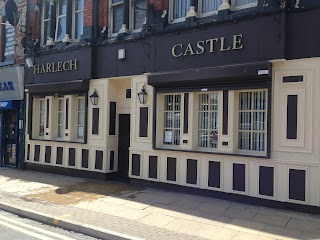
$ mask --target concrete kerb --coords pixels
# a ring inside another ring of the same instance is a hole
[[[59,217],[52,216],[42,213],[30,210],[21,209],[17,206],[5,203],[0,203],[0,209],[14,214],[23,217],[53,226],[63,228],[63,229],[80,233],[93,237],[105,240],[145,240],[143,239],[113,231],[100,228],[90,225],[70,220],[59,220]]]

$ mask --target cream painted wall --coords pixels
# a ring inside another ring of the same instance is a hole
[[[273,62],[272,101],[272,134],[271,155],[270,159],[250,157],[233,156],[205,153],[198,153],[164,150],[152,150],[152,129],[148,129],[150,133],[147,139],[139,139],[137,135],[139,120],[137,115],[140,104],[135,97],[132,100],[132,126],[134,126],[130,151],[130,158],[135,154],[141,154],[140,167],[140,176],[132,176],[132,161],[130,160],[129,177],[152,181],[170,183],[204,189],[210,189],[230,193],[234,193],[278,201],[320,206],[320,179],[319,163],[320,145],[320,113],[318,106],[320,99],[320,59],[304,59],[291,61]],[[286,94],[298,94],[299,99],[298,112],[298,139],[293,141],[286,140],[284,133],[286,126]],[[306,201],[298,201],[289,199],[289,169],[306,170]],[[234,101],[236,97],[235,91],[229,91],[229,135],[220,136],[220,141],[228,141],[230,145],[223,150],[233,152],[237,145],[235,130],[237,125]],[[274,196],[270,197],[259,195],[259,166],[274,167]],[[232,189],[233,163],[243,163],[246,167],[246,192],[237,192]],[[216,161],[221,162],[221,186],[218,190],[208,186],[208,167],[209,161]],[[197,185],[186,184],[186,165],[187,159],[194,159],[198,161],[198,178]],[[174,183],[166,180],[167,168],[167,157],[175,157],[177,161],[177,179]],[[191,143],[179,148],[188,150],[196,138],[191,128],[195,123],[197,116],[189,116],[189,134],[182,134],[181,140],[186,139]],[[150,179],[148,175],[149,167],[149,156],[158,156],[158,179]],[[282,83],[282,76],[303,75],[305,79],[304,83]],[[133,78],[133,96],[141,89],[142,85],[147,82],[146,76]],[[149,114],[152,114],[153,102],[152,88],[147,86],[148,97],[147,106],[149,106]],[[157,117],[157,123],[162,122],[163,115],[158,110]],[[163,125],[156,125],[157,131],[161,131]],[[161,144],[162,140],[157,134],[157,142]],[[189,110],[196,107],[190,104]],[[149,126],[153,123],[150,117]],[[195,96],[190,93],[190,99]],[[157,97],[159,103],[161,98]]]

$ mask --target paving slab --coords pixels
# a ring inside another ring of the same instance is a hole
[[[256,206],[199,196],[184,194],[149,188],[145,189],[126,184],[113,181],[96,181],[66,176],[28,171],[21,171],[14,169],[0,168],[0,208],[43,222],[68,228],[98,237],[109,239],[169,240],[202,240],[206,239],[241,240],[257,239],[261,240],[288,239],[320,239],[320,217],[313,215]]]

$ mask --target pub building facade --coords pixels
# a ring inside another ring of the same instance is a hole
[[[0,167],[22,167],[24,160],[24,65],[24,55],[22,46],[19,44],[22,34],[17,27],[12,26],[7,20],[4,0],[0,4],[1,18],[0,23]],[[22,1],[16,1],[22,14],[20,15],[24,16],[26,9]],[[24,23],[25,18],[21,18],[21,23]]]
[[[28,108],[25,161],[27,168],[91,177],[103,178],[122,177],[134,184],[264,204],[304,208],[305,211],[320,206],[319,147],[320,114],[315,104],[320,100],[316,91],[320,88],[320,50],[318,46],[320,31],[311,27],[320,14],[320,4],[315,1],[257,1],[253,0],[193,1],[172,0],[162,1],[89,1],[73,7],[74,1],[45,1],[41,4],[30,1],[30,16],[38,16],[42,31],[37,33],[42,44],[36,55],[34,68],[26,71],[26,86],[28,93]],[[76,14],[82,12],[84,21],[80,24],[72,22],[80,19]],[[78,40],[75,26],[83,25]],[[76,11],[80,5],[93,11]],[[64,16],[67,24],[62,29]]]

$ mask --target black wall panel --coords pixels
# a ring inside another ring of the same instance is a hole
[[[109,135],[115,135],[116,131],[116,102],[110,102],[110,106],[109,121]]]
[[[102,170],[103,164],[103,151],[101,151],[97,150],[96,153],[95,165],[95,169]]]
[[[140,176],[140,155],[138,154],[132,154],[132,175],[136,176]]]
[[[27,160],[30,160],[30,144],[27,144]]]
[[[140,107],[140,115],[139,132],[139,137],[148,137],[148,107]]]
[[[223,93],[223,125],[222,134],[224,135],[228,135],[228,102],[229,92],[226,90],[224,90]]]
[[[259,169],[259,194],[261,195],[270,196],[274,196],[274,167],[270,167],[260,166]]]
[[[93,108],[92,123],[92,134],[99,134],[99,108]]]
[[[57,153],[56,164],[60,164],[61,166],[63,159],[63,148],[61,147],[57,147]]]
[[[297,139],[297,123],[298,105],[298,96],[296,95],[288,95],[287,98],[287,139]]]
[[[187,177],[186,182],[189,184],[197,184],[197,160],[191,159],[187,159]]]
[[[71,166],[75,166],[75,148],[69,148],[69,160],[68,165]]]
[[[287,77],[283,77],[283,83],[290,83],[295,82],[293,83],[299,82],[303,82],[303,76],[285,76]]]
[[[188,124],[189,116],[189,93],[185,93],[184,96],[184,118],[183,133],[186,134],[188,133],[188,129],[189,123]]]
[[[246,177],[245,164],[238,164],[234,163],[233,166],[233,190],[238,191],[245,192],[245,186],[246,180],[245,182]]]
[[[46,146],[45,151],[45,161],[46,163],[50,163],[51,161],[51,146]]]
[[[158,158],[157,156],[149,156],[149,178],[157,179]]]
[[[82,160],[81,167],[84,168],[88,168],[89,160],[89,150],[87,149],[82,149]]]
[[[114,155],[114,151],[110,151],[110,170],[114,170],[114,160],[115,162]]]
[[[34,161],[39,162],[40,154],[40,145],[35,145],[34,160]]]
[[[289,172],[289,199],[303,201],[305,201],[306,183],[306,171],[304,170],[290,169]]]
[[[167,180],[174,181],[176,181],[176,176],[177,162],[176,158],[168,157],[167,160]]]
[[[220,188],[221,170],[221,162],[209,161],[208,185],[210,187]]]

